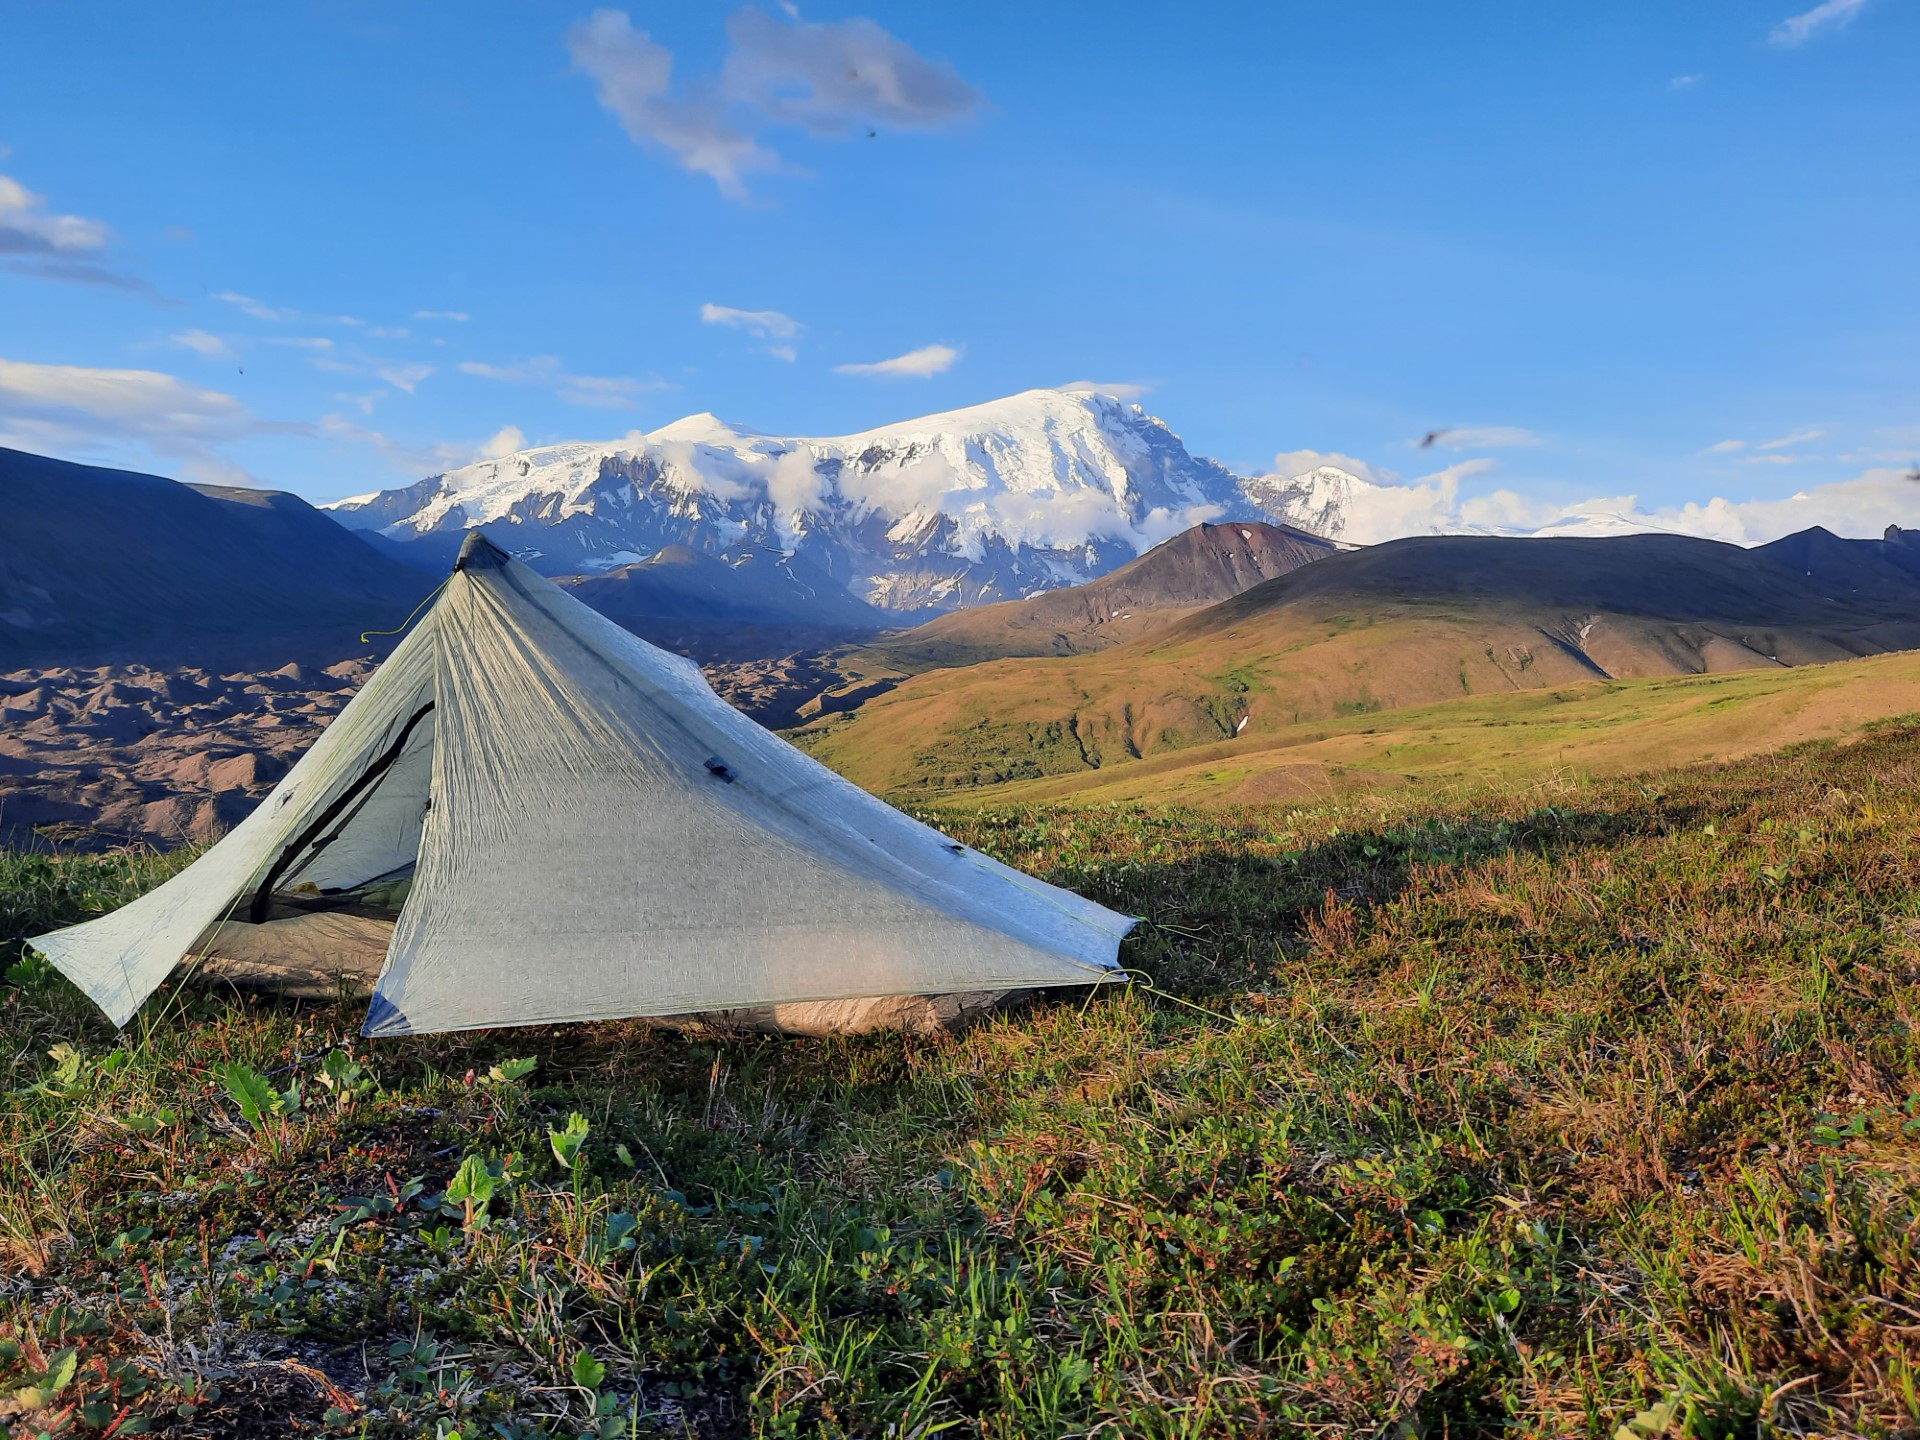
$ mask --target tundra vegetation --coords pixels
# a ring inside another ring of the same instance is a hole
[[[10,855],[0,872],[0,1415],[22,1435],[828,1436],[1593,1435],[1914,1434],[1920,1414],[1920,717],[1817,743],[1719,766],[1200,810],[988,804],[930,817],[990,853],[1145,918],[1123,955],[1146,984],[1048,997],[957,1037],[815,1041],[682,1037],[630,1023],[359,1042],[353,1004],[299,1007],[174,985],[117,1035],[19,938],[111,907],[182,864],[183,855]]]

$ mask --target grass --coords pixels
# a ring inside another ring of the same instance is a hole
[[[7,857],[0,871],[0,1337],[0,1411],[21,1434],[694,1435],[976,1436],[1913,1434],[1920,1425],[1920,727],[1885,725],[1857,742],[1629,779],[1506,785],[1442,804],[1407,792],[1233,811],[1006,806],[938,817],[987,851],[1147,918],[1125,955],[1152,988],[1053,998],[954,1038],[703,1042],[619,1024],[359,1043],[353,1007],[292,1008],[174,987],[119,1036],[18,948],[21,934],[106,907],[168,871],[169,857]]]
[[[1920,652],[1901,652],[1829,664],[1635,680],[1585,681],[1467,696],[1385,710],[1365,693],[1314,719],[1296,718],[1286,690],[1255,694],[1244,730],[1222,715],[1207,719],[1211,744],[1192,736],[1125,747],[1067,692],[1055,695],[1056,722],[980,719],[968,727],[920,731],[909,754],[901,722],[934,724],[907,689],[795,736],[811,752],[878,793],[965,806],[1015,803],[1240,805],[1460,782],[1495,784],[1552,773],[1623,774],[1659,765],[1738,758],[1810,739],[1841,737],[1872,723],[1920,711]],[[972,691],[955,685],[968,704],[991,708],[999,693],[981,677]],[[986,666],[964,674],[989,678]]]

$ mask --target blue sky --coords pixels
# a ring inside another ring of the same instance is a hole
[[[1445,466],[1468,494],[1503,488],[1545,505],[1632,494],[1645,506],[1770,499],[1881,475],[1867,519],[1920,517],[1920,487],[1890,481],[1920,456],[1920,4],[1912,0],[1733,0],[1603,5],[1350,4],[786,7],[290,4],[8,6],[0,26],[0,443],[201,479],[241,478],[323,498],[402,483],[507,442],[619,436],[704,409],[772,433],[836,434],[1048,384],[1130,385],[1197,450],[1249,471],[1328,452],[1411,482]]]

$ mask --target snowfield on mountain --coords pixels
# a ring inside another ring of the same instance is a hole
[[[477,463],[398,489],[338,502],[332,512],[352,528],[377,532],[385,539],[449,550],[478,525],[548,574],[602,570],[637,561],[672,543],[715,554],[743,543],[771,545],[808,559],[867,603],[903,613],[1010,598],[1093,579],[1201,521],[1261,516],[1236,475],[1213,461],[1191,455],[1168,426],[1136,405],[1097,393],[1035,390],[1003,400],[837,438],[768,436],[703,414],[606,444],[558,444]]]
[[[595,574],[642,561],[673,545],[712,557],[759,547],[798,557],[865,604],[906,617],[1031,596],[1100,577],[1202,522],[1271,520],[1349,545],[1429,533],[1528,534],[1502,525],[1436,524],[1432,484],[1388,483],[1324,463],[1304,472],[1244,476],[1188,450],[1171,427],[1136,404],[1096,391],[1036,389],[995,401],[837,437],[776,437],[702,413],[613,441],[555,443],[477,462],[405,486],[340,500],[326,509],[388,551],[432,571],[448,565],[468,529],[478,527],[544,574]],[[1661,527],[1597,508],[1562,515],[1539,532],[1563,536],[1637,533]]]

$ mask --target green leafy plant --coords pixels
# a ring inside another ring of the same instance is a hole
[[[549,1129],[549,1142],[556,1160],[569,1171],[574,1170],[589,1133],[589,1121],[578,1112],[573,1112],[563,1128]]]
[[[336,1048],[328,1052],[323,1061],[319,1073],[320,1082],[333,1094],[336,1104],[343,1108],[372,1088],[372,1080],[366,1076],[364,1068],[343,1049]]]
[[[39,1409],[50,1405],[74,1380],[79,1361],[79,1350],[73,1346],[58,1351],[49,1358],[45,1370],[31,1376],[14,1390],[10,1398],[27,1409]]]
[[[490,1067],[487,1076],[489,1082],[498,1085],[512,1084],[533,1073],[538,1064],[537,1059],[531,1057],[510,1059]]]
[[[218,1073],[229,1095],[235,1102],[249,1126],[257,1132],[265,1128],[270,1119],[290,1115],[298,1111],[301,1098],[301,1087],[296,1083],[283,1092],[276,1091],[265,1076],[243,1062],[235,1061],[219,1069]]]
[[[483,1229],[487,1222],[488,1207],[496,1191],[497,1179],[486,1161],[476,1154],[469,1154],[464,1159],[445,1193],[444,1199],[446,1203],[462,1207],[463,1223],[468,1230]]]

